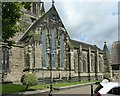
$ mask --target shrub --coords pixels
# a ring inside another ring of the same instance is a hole
[[[28,87],[31,86],[36,85],[38,82],[38,80],[36,76],[34,76],[36,75],[31,73],[28,73],[24,74],[21,78],[21,83],[26,86],[26,90],[28,90]]]
[[[110,79],[111,78],[110,73],[106,72],[108,73],[104,73],[103,76],[104,79]]]

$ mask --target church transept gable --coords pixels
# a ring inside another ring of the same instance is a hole
[[[56,35],[55,33],[56,37],[61,33],[57,33],[59,29],[60,30],[61,30],[62,33],[63,31],[65,36],[63,37],[67,37],[68,35],[64,26],[56,10],[54,5],[53,5],[48,12],[45,13],[45,14],[32,24],[31,25],[25,32],[21,38],[20,38],[19,42],[25,43],[23,42],[26,41],[29,36],[30,32],[33,34],[39,34],[37,33],[41,34],[40,31],[42,30],[47,31],[54,30],[52,29],[56,30]],[[35,38],[37,39],[37,35]]]
[[[68,52],[70,47],[68,41],[69,37],[63,24],[56,10],[54,5],[52,5],[52,6],[48,12],[47,12],[30,26],[23,35],[19,41],[19,43],[22,43],[29,47],[26,48],[25,46],[25,50],[32,50],[28,53],[25,53],[25,54],[28,58],[31,63],[29,64],[25,64],[31,68],[38,68],[49,69],[50,67],[49,62],[51,58],[52,67],[55,69],[58,68],[63,68],[67,66],[69,66],[68,57],[66,56],[67,54],[70,55],[64,50],[67,50],[68,47]],[[52,54],[52,58],[48,55],[51,53]],[[66,54],[65,56],[62,54]]]

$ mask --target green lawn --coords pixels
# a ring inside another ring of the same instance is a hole
[[[3,90],[1,91],[0,92],[0,94],[5,94],[16,93],[21,92],[25,90],[25,87],[21,85],[15,84],[4,84],[0,85],[0,90]]]
[[[37,84],[39,85],[31,86],[29,89],[33,90],[31,89],[36,90],[40,90],[44,89],[49,88],[49,84]]]
[[[64,83],[59,83],[53,84],[53,87],[62,87],[67,86],[80,84],[87,83],[89,82],[66,82]]]
[[[61,87],[73,85],[85,83],[86,82],[64,82],[62,83],[54,83],[52,84],[54,88],[55,87]],[[30,89],[41,90],[42,89],[49,88],[51,86],[48,84],[43,84],[41,85],[36,85],[29,88]]]

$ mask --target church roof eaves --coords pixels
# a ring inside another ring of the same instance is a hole
[[[72,47],[74,47],[79,48],[81,44],[83,49],[88,49],[90,46],[91,50],[95,50],[98,49],[99,52],[103,53],[103,51],[95,45],[93,45],[86,43],[74,40],[70,39],[70,40]]]

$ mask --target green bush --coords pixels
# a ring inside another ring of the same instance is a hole
[[[103,74],[103,78],[106,79],[110,79],[111,78],[110,73],[107,72]]]
[[[24,74],[21,78],[21,83],[26,86],[26,90],[28,90],[28,87],[31,86],[36,85],[38,82],[38,80],[36,76],[34,76],[36,75],[31,73],[28,73]]]

